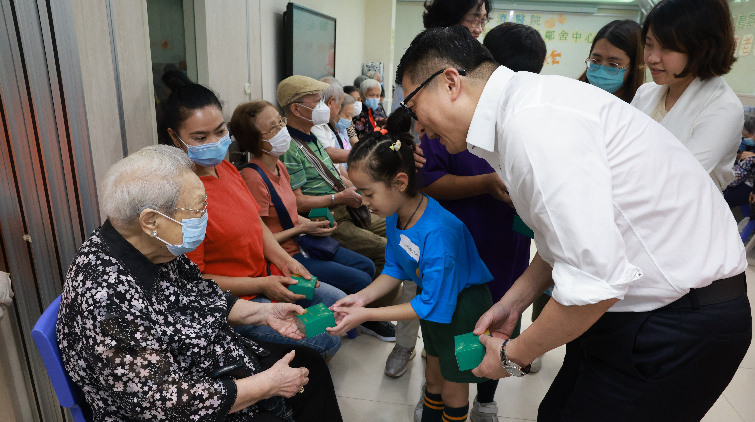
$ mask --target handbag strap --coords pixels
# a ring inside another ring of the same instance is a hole
[[[283,230],[288,230],[294,227],[292,220],[289,213],[267,175],[261,167],[255,163],[248,163],[241,168],[252,168],[258,172],[265,183],[269,191],[271,200],[278,215]]]
[[[340,147],[340,149],[344,149],[344,145],[339,133],[329,124],[328,125],[328,126],[333,133]]]
[[[338,192],[345,190],[345,186],[343,184],[325,165],[315,154],[307,144],[296,136],[291,135],[292,138],[310,162],[315,168],[321,176],[332,188]]]

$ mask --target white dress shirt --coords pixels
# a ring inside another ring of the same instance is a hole
[[[467,136],[468,150],[488,161],[506,185],[519,215],[535,233],[535,242],[541,257],[553,267],[553,298],[563,305],[585,305],[613,298],[622,299],[610,309],[616,312],[653,310],[672,302],[694,288],[705,287],[713,281],[742,273],[747,266],[744,248],[737,231],[736,223],[718,188],[692,154],[666,129],[635,108],[601,89],[586,83],[556,76],[543,76],[499,67],[488,80],[475,111]]]
[[[698,78],[694,79],[671,109],[661,121],[661,125],[670,131],[698,160],[721,190],[725,189],[735,178],[733,168],[737,150],[741,141],[741,134],[744,120],[742,103],[722,77],[714,77],[703,81]],[[631,104],[646,114],[651,115],[668,90],[668,85],[659,85],[652,82],[642,85],[637,91]]]

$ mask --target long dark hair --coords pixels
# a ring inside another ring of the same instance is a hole
[[[642,35],[642,29],[637,22],[630,20],[614,20],[600,29],[593,41],[590,51],[591,55],[596,43],[602,39],[604,39],[614,46],[620,49],[626,53],[630,60],[629,71],[630,73],[623,87],[623,93],[619,98],[630,104],[637,90],[645,81],[645,69],[643,53],[644,49],[644,45]],[[581,81],[589,83],[585,71],[578,79]]]
[[[175,145],[168,131],[170,129],[177,133],[181,124],[189,118],[194,111],[209,106],[217,106],[222,112],[222,103],[213,91],[199,84],[194,83],[182,72],[178,70],[169,70],[160,78],[172,92],[165,101],[161,103],[162,109],[162,115],[161,120],[158,124],[158,143],[168,145]]]
[[[411,124],[411,117],[402,107],[390,115],[386,123],[387,134],[383,135],[377,132],[369,138],[357,143],[348,156],[348,165],[350,169],[360,169],[364,171],[374,180],[390,186],[397,174],[404,173],[409,177],[405,193],[411,197],[417,196],[418,190],[416,180],[416,170],[414,160],[414,138],[409,132]],[[400,148],[396,151],[390,147],[400,141]]]

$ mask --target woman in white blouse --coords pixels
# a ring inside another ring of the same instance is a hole
[[[663,0],[654,7],[644,23],[642,34],[645,43],[644,60],[652,74],[653,82],[642,85],[638,90],[631,104],[658,121],[689,149],[710,175],[721,191],[734,180],[733,166],[739,144],[743,122],[743,111],[741,102],[721,76],[729,72],[736,59],[734,55],[736,48],[730,12],[726,0]]]

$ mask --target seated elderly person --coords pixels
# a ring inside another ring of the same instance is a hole
[[[245,301],[223,292],[213,280],[204,279],[195,264],[183,255],[203,241],[207,219],[207,199],[202,183],[192,170],[192,162],[181,150],[163,145],[147,147],[117,162],[105,177],[101,201],[107,221],[84,242],[66,274],[56,332],[64,364],[73,381],[83,390],[95,420],[293,421],[342,420],[329,371],[320,355],[307,348],[254,342],[236,335],[230,325],[246,324],[267,325],[289,338],[303,338],[294,321],[305,310],[296,304],[262,304]]]
[[[290,184],[295,196],[298,212],[306,215],[311,209],[329,207],[338,225],[336,229],[331,235],[345,248],[371,259],[375,264],[377,275],[381,272],[385,262],[384,253],[386,244],[385,231],[385,220],[367,212],[363,214],[364,220],[352,216],[348,208],[359,209],[362,204],[361,196],[351,182],[337,171],[331,159],[316,136],[311,133],[313,126],[327,124],[329,120],[330,110],[322,100],[322,92],[330,85],[305,76],[295,75],[285,79],[278,85],[277,94],[279,104],[284,109],[287,121],[287,130],[291,138],[290,146],[280,159],[284,164],[290,177]],[[393,341],[395,337],[393,324],[381,322],[375,325],[377,329],[367,333],[387,341]],[[378,300],[379,306],[392,305],[398,296],[400,289],[396,289],[385,297]],[[357,225],[366,223],[369,229],[364,229]]]
[[[333,123],[339,119],[339,114],[345,95],[343,88],[339,81],[332,77],[324,77],[320,81],[329,85],[322,93],[322,102],[329,108],[329,119],[327,123],[312,126],[311,133],[318,138],[318,139],[333,163],[346,163],[350,149],[346,149],[343,144],[343,140],[337,136],[337,129]],[[350,125],[352,119],[348,119]]]
[[[387,117],[380,100],[381,92],[381,87],[379,82],[374,79],[366,79],[361,84],[359,88],[362,102],[363,102],[362,112],[357,116],[353,120],[359,140],[363,140],[369,137],[375,132],[387,133],[384,128]]]

